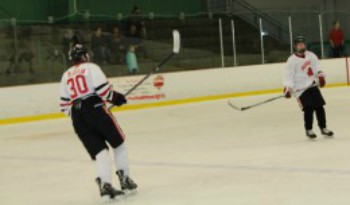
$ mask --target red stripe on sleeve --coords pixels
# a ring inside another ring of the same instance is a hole
[[[105,91],[100,94],[101,97],[103,97],[109,92],[111,88],[109,86]]]
[[[62,107],[69,106],[71,105],[70,101],[69,103],[60,103],[61,108]]]

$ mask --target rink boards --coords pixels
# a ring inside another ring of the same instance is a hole
[[[158,74],[153,75],[128,98],[129,105],[117,109],[122,110],[138,109],[149,107],[170,105],[220,99],[225,98],[281,92],[284,72],[285,67],[285,63],[271,64],[209,69],[205,70]],[[0,88],[1,103],[2,111],[0,114],[0,124],[6,124],[64,117],[58,112],[59,96],[59,83]],[[343,86],[348,84],[348,73],[345,59],[330,59],[321,61],[321,68],[326,74],[328,86]],[[144,76],[114,78],[109,80],[116,90],[123,93]]]

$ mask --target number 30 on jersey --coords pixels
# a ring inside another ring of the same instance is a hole
[[[70,96],[72,100],[73,100],[80,95],[86,94],[89,90],[87,85],[85,76],[83,75],[77,75],[73,77],[68,79],[67,82],[68,87],[69,85],[70,92]]]

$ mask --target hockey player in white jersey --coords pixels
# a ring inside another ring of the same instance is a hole
[[[284,93],[286,98],[291,98],[292,94],[296,97],[304,113],[304,126],[308,137],[312,139],[318,137],[313,131],[313,122],[314,114],[315,112],[322,135],[329,137],[333,137],[333,132],[327,129],[326,120],[326,115],[324,107],[325,101],[320,91],[319,87],[324,87],[326,82],[325,80],[325,76],[321,70],[319,61],[316,55],[310,51],[306,51],[306,41],[304,37],[298,35],[294,40],[295,53],[289,57],[287,63],[284,84]]]
[[[63,74],[60,87],[60,97],[61,101],[60,105],[61,111],[70,116],[76,133],[93,160],[96,160],[97,168],[97,177],[96,181],[99,187],[101,197],[115,198],[121,196],[127,191],[135,190],[138,186],[130,179],[127,157],[127,153],[124,141],[125,139],[124,134],[116,120],[109,110],[107,109],[105,104],[107,101],[115,105],[120,106],[128,102],[123,95],[113,90],[106,77],[98,65],[89,62],[89,55],[87,50],[81,44],[77,44],[72,49],[69,55],[74,65]],[[119,179],[122,191],[117,190],[112,186],[111,163],[107,143],[112,147],[112,151],[114,155],[114,161],[117,169],[116,173]]]

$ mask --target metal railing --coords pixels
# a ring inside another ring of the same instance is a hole
[[[288,26],[282,23],[271,16],[267,13],[262,10],[257,8],[243,0],[219,0],[221,1],[213,0],[207,0],[208,8],[208,12],[218,12],[229,13],[232,15],[238,16],[257,28],[260,28],[260,19],[264,20],[264,32],[269,33],[269,35],[284,43],[289,44],[289,39]]]
[[[78,39],[88,47],[92,56],[91,60],[100,65],[109,78],[128,75],[148,73],[171,49],[171,31],[176,28],[180,31],[182,39],[182,51],[164,67],[161,72],[175,72],[179,71],[212,68],[224,68],[234,66],[280,62],[284,62],[293,51],[291,40],[297,31],[308,39],[309,48],[321,58],[331,57],[331,48],[326,35],[330,29],[329,24],[330,19],[327,14],[314,12],[294,13],[280,11],[272,13],[265,11],[268,16],[280,15],[279,19],[287,22],[287,34],[283,34],[288,41],[277,38],[270,32],[266,32],[269,27],[269,22],[255,11],[245,14],[257,17],[258,27],[253,25],[240,15],[232,15],[232,10],[226,8],[225,12],[214,12],[194,14],[183,14],[176,16],[168,16],[146,15],[140,17],[144,23],[147,35],[131,34],[128,16],[111,16],[107,18],[92,14],[87,18],[78,13],[78,21],[67,20],[75,16],[60,17],[55,19],[48,17],[48,22],[29,21],[31,20],[19,21],[13,18],[0,19],[0,86],[6,86],[59,81],[62,74],[71,64],[68,58],[68,52],[72,43]],[[137,55],[137,63],[138,67],[136,73],[130,72],[127,55]],[[350,13],[339,12],[340,22],[350,20]],[[96,31],[99,26],[102,30],[100,35]],[[306,16],[309,21],[305,26]],[[349,32],[345,26],[344,33]]]

